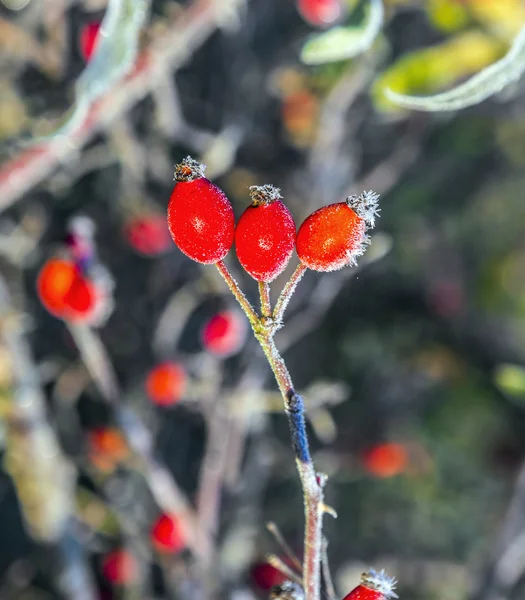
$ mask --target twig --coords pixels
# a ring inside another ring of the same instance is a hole
[[[329,565],[328,554],[327,550],[328,546],[328,542],[326,538],[324,538],[322,548],[322,569],[323,577],[325,585],[327,600],[336,600],[337,597],[334,586]]]
[[[210,557],[211,543],[207,534],[202,530],[191,506],[167,469],[157,461],[153,454],[153,443],[150,432],[137,415],[129,409],[118,405],[117,401],[120,397],[117,381],[104,347],[95,332],[86,325],[74,325],[67,323],[70,329],[85,363],[103,398],[114,407],[118,423],[124,434],[127,443],[141,459],[143,475],[158,505],[165,511],[177,514],[186,526],[189,546],[206,565]]]
[[[247,316],[252,326],[258,322],[258,317],[254,309],[240,288],[238,284],[231,274],[223,260],[216,263],[216,267],[228,286],[234,296]]]
[[[267,562],[272,566],[283,574],[290,580],[296,583],[301,586],[303,586],[303,582],[302,578],[295,573],[276,555],[271,554],[267,556]]]
[[[229,272],[222,260],[217,266],[230,289],[249,318],[256,338],[262,349],[273,372],[283,399],[288,420],[297,467],[303,490],[305,517],[304,556],[303,574],[305,595],[305,600],[320,600],[320,568],[322,537],[323,491],[324,480],[317,477],[309,449],[304,412],[304,402],[301,396],[295,392],[292,380],[285,363],[278,351],[273,339],[277,326],[273,319],[260,319]]]
[[[216,29],[217,7],[213,0],[196,0],[165,33],[154,40],[139,56],[133,73],[111,89],[97,102],[91,107],[79,127],[68,136],[59,136],[42,142],[23,151],[0,167],[0,211],[4,210],[17,201],[20,197],[42,181],[62,162],[70,161],[75,156],[74,149],[80,149],[93,138],[96,133],[110,125],[123,113],[127,111],[148,94],[158,83],[163,81],[167,71],[172,71],[182,66],[194,50],[200,46]],[[231,0],[235,7],[240,6],[245,0]]]
[[[268,282],[258,282],[260,298],[261,308],[261,313],[263,317],[271,317],[272,313],[270,294],[270,288]]]
[[[60,555],[61,571],[58,578],[58,585],[67,599],[94,600],[97,596],[91,573],[87,565],[82,546],[72,533],[75,477],[75,471],[63,455],[53,430],[46,417],[45,402],[38,383],[39,377],[31,358],[29,349],[23,335],[22,318],[12,310],[10,295],[6,284],[0,277],[0,335],[11,355],[14,388],[12,409],[6,420],[7,430],[7,441],[5,465],[13,479],[28,529],[33,537],[42,542],[55,544]]]
[[[267,530],[272,534],[279,545],[286,555],[291,561],[296,568],[301,572],[302,570],[302,565],[300,561],[292,549],[285,540],[276,524],[273,522],[268,522],[266,525]]]
[[[286,309],[292,296],[296,289],[298,284],[307,270],[306,266],[300,263],[283,289],[276,303],[273,315],[274,319],[277,323],[281,323]]]

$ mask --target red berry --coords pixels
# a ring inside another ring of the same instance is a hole
[[[134,556],[130,553],[123,549],[117,549],[104,557],[102,568],[103,574],[108,581],[116,585],[128,585],[137,581],[138,569],[138,563]]]
[[[205,264],[211,264],[216,263],[223,259],[229,251],[233,243],[235,224],[233,208],[223,191],[204,177],[204,166],[188,157],[176,166],[175,175],[177,182],[171,195],[168,207],[168,224],[172,238],[181,251],[194,261]]]
[[[373,569],[371,569],[362,575],[360,584],[346,596],[343,600],[387,600],[390,598],[398,598],[394,591],[396,584],[396,580],[388,576],[383,569],[379,573]]]
[[[67,318],[74,321],[86,320],[93,313],[97,300],[97,292],[93,283],[82,276],[78,276],[74,280],[64,299],[67,309]]]
[[[161,553],[176,553],[181,551],[186,545],[184,532],[179,518],[174,515],[162,514],[155,523],[151,532],[152,542],[157,551]]]
[[[363,463],[367,471],[371,474],[377,477],[384,478],[392,477],[401,473],[405,470],[408,462],[408,455],[404,446],[396,443],[383,443],[375,446],[367,451],[363,458]]]
[[[62,317],[66,308],[65,297],[77,275],[77,270],[73,262],[54,258],[47,261],[40,270],[37,281],[37,289],[40,300],[44,306],[48,311],[56,316]]]
[[[223,357],[231,356],[240,350],[244,342],[247,331],[247,322],[243,315],[236,310],[228,310],[215,314],[205,325],[201,335],[203,344],[207,351],[218,356]]]
[[[305,21],[314,26],[321,27],[325,27],[335,22],[340,16],[342,12],[340,0],[297,0],[297,9]]]
[[[251,578],[255,585],[262,590],[266,591],[272,588],[280,585],[286,580],[286,576],[269,563],[258,563],[251,568],[250,573]]]
[[[80,52],[85,61],[88,62],[91,58],[96,49],[101,23],[97,21],[93,22],[89,22],[82,27],[79,40]]]
[[[366,233],[367,226],[373,227],[375,216],[377,212],[377,195],[371,191],[360,196],[351,196],[346,201],[322,207],[307,217],[299,229],[297,236],[296,248],[300,261],[309,268],[316,271],[333,271],[354,263],[357,256],[361,255],[368,240]]]
[[[294,250],[296,229],[294,221],[290,212],[281,200],[280,191],[269,184],[264,186],[251,186],[250,191],[253,202],[240,217],[235,234],[236,253],[240,263],[249,274],[258,281],[271,282],[285,269]]]
[[[95,285],[81,274],[73,261],[52,258],[46,262],[39,273],[37,281],[37,291],[40,299],[45,308],[52,314],[61,318],[74,321],[87,321],[94,313],[98,299],[98,295]]]
[[[167,251],[171,243],[171,238],[165,217],[158,215],[146,215],[129,220],[125,227],[125,235],[130,245],[139,253],[148,256],[154,256]]]
[[[146,390],[149,397],[155,404],[162,406],[169,406],[177,402],[184,395],[186,384],[186,371],[181,365],[175,362],[166,362],[157,366],[150,371],[146,380]]]

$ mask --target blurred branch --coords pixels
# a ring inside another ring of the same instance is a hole
[[[142,461],[142,473],[157,503],[165,512],[176,514],[186,525],[189,545],[195,554],[206,564],[209,559],[212,546],[208,534],[202,528],[195,513],[169,471],[153,455],[153,440],[150,432],[134,411],[120,404],[120,391],[111,363],[103,345],[96,333],[85,325],[74,325],[67,323],[87,367],[102,396],[114,409],[118,424],[124,434],[127,443]]]
[[[0,277],[0,335],[10,355],[13,380],[12,406],[8,407],[6,416],[7,442],[5,464],[14,482],[24,517],[30,533],[37,541],[55,544],[60,556],[61,568],[58,579],[58,585],[67,598],[74,600],[95,600],[97,596],[91,574],[87,566],[82,546],[72,533],[75,477],[75,471],[62,452],[53,430],[46,417],[45,400],[39,387],[39,375],[31,359],[29,348],[24,338],[23,319],[12,306],[7,284]]]
[[[167,74],[182,66],[191,55],[194,50],[204,43],[217,27],[217,15],[219,10],[214,0],[196,0],[165,32],[152,41],[139,56],[133,72],[125,79],[110,89],[88,109],[81,123],[66,136],[57,136],[30,147],[8,161],[0,169],[0,211],[5,210],[26,193],[45,179],[57,166],[74,158],[75,154],[74,150],[79,150],[93,138],[95,134],[109,126],[121,115],[131,108],[164,80]],[[245,0],[229,0],[232,7],[239,7]]]

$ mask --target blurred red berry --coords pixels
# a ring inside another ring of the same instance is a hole
[[[233,209],[228,199],[223,191],[204,177],[204,166],[188,157],[176,166],[175,177],[177,181],[170,198],[168,208],[168,224],[171,235],[175,243],[181,251],[194,261],[205,264],[214,264],[223,259],[229,251],[233,243],[235,224]]]
[[[282,584],[287,579],[285,575],[269,563],[258,563],[253,565],[250,571],[250,575],[252,580],[257,587],[263,591],[267,591],[274,587]]]
[[[66,307],[65,300],[65,296],[70,289],[77,275],[77,270],[73,262],[60,259],[52,259],[48,260],[40,270],[37,281],[37,290],[40,301],[49,312],[59,317],[63,316]]]
[[[362,575],[360,585],[353,589],[349,594],[345,596],[343,600],[387,600],[391,598],[398,598],[394,591],[396,584],[396,580],[388,576],[383,569],[379,573],[373,569],[371,569]]]
[[[305,21],[310,24],[317,27],[326,27],[338,20],[342,12],[341,4],[340,0],[297,0],[297,9]]]
[[[118,586],[125,585],[129,585],[137,581],[139,567],[137,561],[133,555],[124,549],[117,549],[104,557],[102,567],[102,571],[106,579],[113,584]]]
[[[99,31],[102,24],[98,21],[90,22],[84,25],[80,31],[79,44],[81,54],[85,61],[88,63],[96,49],[98,41]]]
[[[300,261],[309,268],[316,271],[333,271],[354,263],[355,259],[362,253],[368,240],[366,233],[367,226],[372,227],[377,210],[377,195],[372,192],[367,192],[358,197],[354,196],[349,197],[347,201],[333,204],[320,208],[309,216],[300,227],[297,235],[296,248]]]
[[[171,242],[171,238],[165,217],[160,215],[146,215],[132,219],[125,225],[125,235],[131,247],[141,254],[148,256],[154,256],[165,252],[169,249]]]
[[[186,372],[183,366],[175,362],[166,362],[157,366],[150,371],[146,380],[146,390],[149,398],[156,404],[162,406],[169,406],[174,404],[183,396],[186,386]]]
[[[152,542],[156,550],[161,553],[177,553],[184,549],[186,545],[186,541],[182,525],[178,517],[174,515],[162,514],[155,523],[151,532]]]
[[[130,453],[129,448],[122,434],[118,429],[111,427],[100,427],[91,431],[87,434],[88,448],[88,453],[90,460],[97,469],[105,473],[111,473],[118,467],[119,463],[129,457]]]
[[[363,461],[364,466],[369,473],[377,477],[384,478],[388,478],[399,474],[404,471],[408,463],[408,453],[403,445],[396,443],[385,443],[377,445],[370,449],[364,454]]]
[[[247,333],[247,322],[243,315],[237,310],[226,310],[216,314],[210,318],[204,326],[201,336],[203,345],[207,351],[221,357],[226,357],[234,354],[239,351],[243,344]]]
[[[296,227],[290,211],[283,203],[278,189],[270,185],[263,186],[251,186],[250,191],[253,202],[240,217],[235,234],[235,243],[237,256],[244,269],[257,281],[271,282],[285,269],[293,252],[295,244]]]
[[[37,290],[40,300],[45,308],[52,314],[63,319],[75,321],[82,321],[89,320],[96,308],[98,296],[95,285],[81,274],[75,264],[71,261],[53,258],[47,261],[41,269],[37,279]]]

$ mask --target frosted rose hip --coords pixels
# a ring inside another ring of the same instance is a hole
[[[170,198],[168,208],[168,224],[172,238],[181,251],[195,261],[204,264],[214,264],[223,259],[229,251],[233,243],[235,227],[234,214],[231,204],[223,191],[204,177],[204,166],[188,157],[176,166],[175,177],[177,181]]]
[[[329,205],[319,209],[307,217],[299,229],[296,242],[296,248],[300,261],[307,267],[316,271],[333,271],[354,263],[356,258],[362,254],[368,241],[366,233],[368,227],[373,227],[375,218],[378,211],[377,204],[377,195],[371,191],[360,196],[351,196],[346,201]]]
[[[244,269],[257,281],[272,282],[285,268],[294,250],[296,229],[294,221],[290,212],[282,202],[279,189],[269,185],[263,186],[251,186],[250,191],[253,202],[240,217],[235,234],[235,243],[237,256]]]
[[[396,580],[386,574],[384,570],[378,572],[370,568],[367,572],[362,574],[360,584],[345,596],[343,600],[387,600],[398,597],[394,591],[396,584]]]

